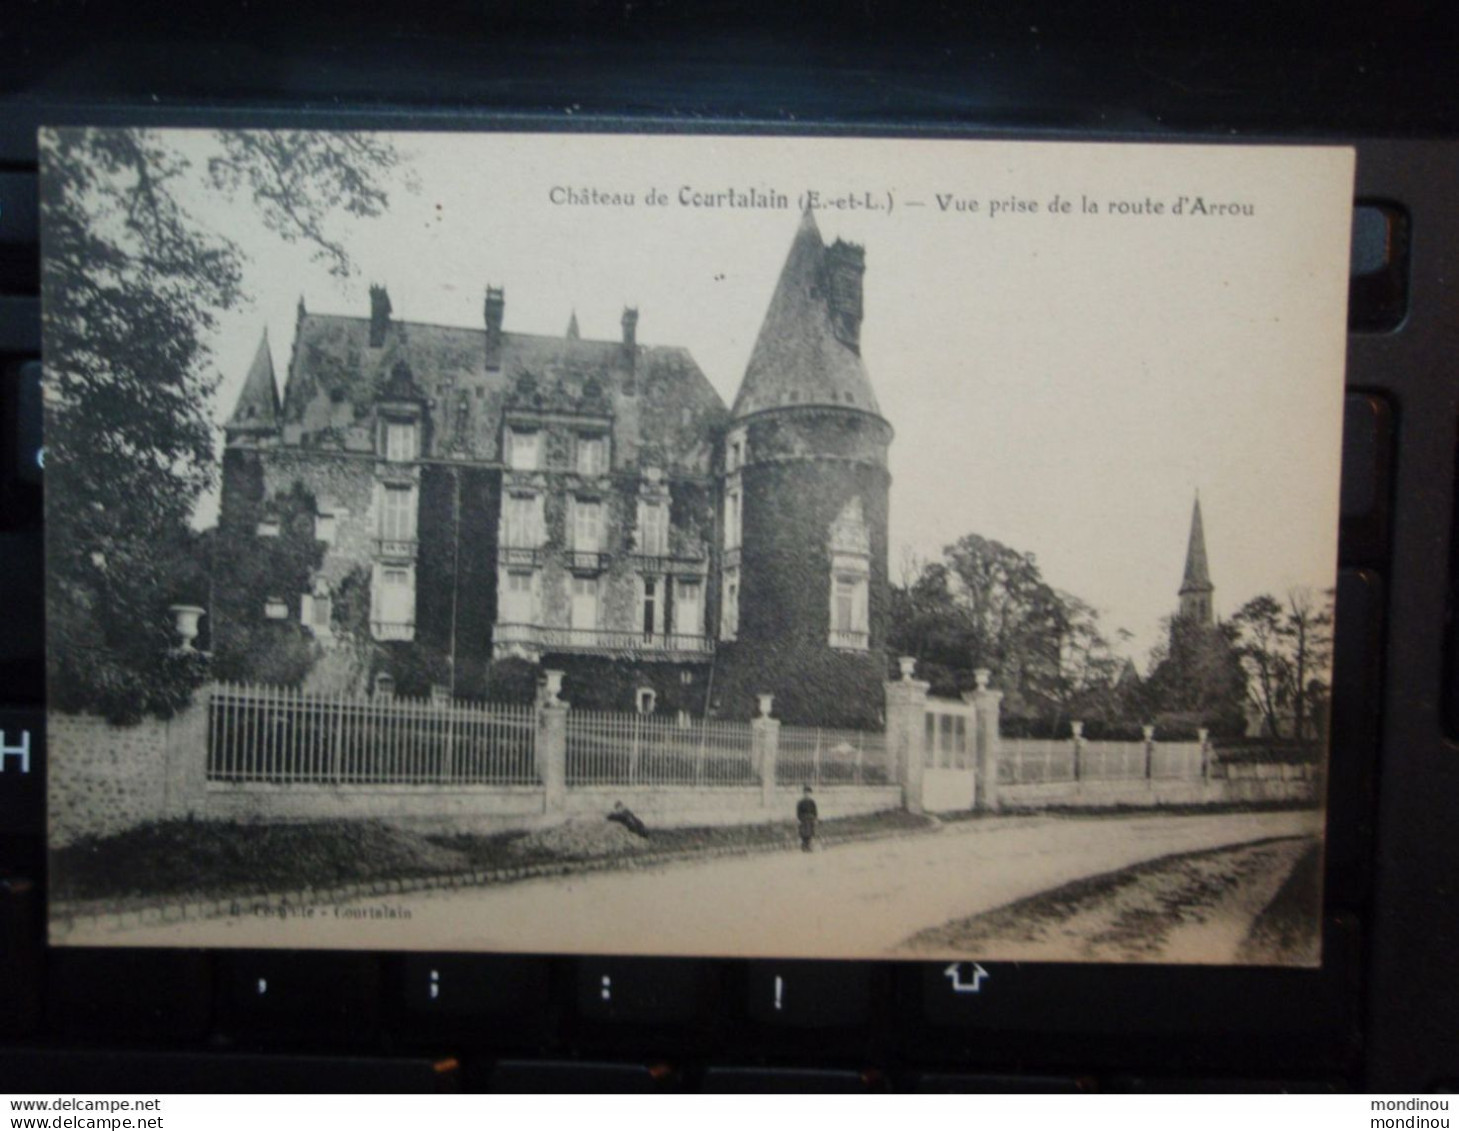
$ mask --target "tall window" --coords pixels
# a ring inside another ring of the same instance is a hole
[[[845,575],[838,575],[835,580],[835,617],[834,626],[837,631],[850,633],[854,628],[854,611],[856,588],[856,578]]]
[[[380,639],[410,639],[413,634],[415,605],[414,570],[406,567],[380,566],[376,569],[372,606],[374,635]]]
[[[668,556],[668,508],[660,501],[641,501],[639,509],[639,553],[651,556]]]
[[[506,461],[509,467],[515,470],[538,470],[541,465],[541,432],[510,428],[506,432]]]
[[[407,462],[415,459],[417,454],[416,427],[414,423],[406,422],[387,421],[385,427],[385,439],[386,459],[392,462]]]
[[[739,617],[739,579],[738,570],[727,570],[724,575],[723,601],[721,621],[721,639],[734,640],[737,636]]]
[[[579,631],[591,631],[598,627],[598,578],[590,576],[573,576],[571,584],[571,629]]]
[[[601,548],[601,504],[595,500],[576,499],[574,505],[573,549],[586,552],[598,552]]]
[[[577,442],[577,469],[580,474],[594,476],[603,474],[607,469],[607,446],[605,437],[598,435],[579,435]]]
[[[703,617],[703,585],[696,579],[679,579],[676,584],[674,599],[674,633],[682,635],[702,636],[704,632]]]
[[[660,582],[658,578],[644,576],[642,583],[641,621],[643,636],[646,642],[652,639],[657,629],[660,606],[659,607]]]
[[[415,518],[414,489],[410,487],[385,486],[383,490],[380,532],[380,538],[389,541],[413,541],[415,537]]]
[[[535,624],[534,576],[531,571],[512,570],[507,572],[501,598],[499,622],[503,624]]]
[[[504,541],[506,546],[514,548],[535,548],[541,544],[541,512],[540,497],[532,494],[512,493],[506,496],[504,510]]]
[[[836,648],[865,651],[869,643],[868,606],[867,602],[868,582],[866,573],[837,571],[832,575],[830,616],[831,620],[830,645]]]
[[[741,536],[742,504],[742,496],[740,490],[735,489],[727,492],[725,506],[725,549],[734,549],[740,546]]]

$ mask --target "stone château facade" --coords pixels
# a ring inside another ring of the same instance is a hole
[[[387,679],[404,693],[481,697],[510,677],[529,684],[532,664],[566,669],[569,698],[577,705],[742,717],[753,713],[755,693],[774,692],[783,719],[826,724],[876,722],[885,670],[889,424],[881,417],[860,353],[864,251],[840,240],[826,246],[810,212],[801,221],[732,409],[727,409],[686,348],[640,344],[637,309],[625,309],[616,341],[584,340],[573,316],[562,338],[508,330],[504,290],[488,287],[480,328],[395,321],[386,289],[371,287],[369,317],[315,314],[300,306],[281,398],[265,337],[226,428],[222,503],[215,553],[212,643],[225,676],[356,689]]]

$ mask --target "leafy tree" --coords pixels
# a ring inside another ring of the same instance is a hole
[[[53,703],[64,709],[95,709],[119,721],[178,710],[205,673],[197,657],[176,653],[166,606],[182,597],[198,600],[187,522],[199,497],[214,482],[215,464],[211,401],[218,379],[208,345],[220,313],[243,303],[244,250],[225,235],[209,230],[185,205],[200,172],[156,131],[80,128],[42,131],[41,203],[45,244],[42,281],[46,384],[49,663]],[[400,161],[388,144],[347,135],[222,132],[206,174],[216,191],[247,198],[268,228],[284,239],[309,243],[336,274],[349,272],[344,246],[326,233],[332,212],[377,216],[389,205],[381,185]]]
[[[1166,619],[1166,640],[1152,651],[1150,673],[1141,692],[1146,716],[1160,724],[1162,719],[1174,722],[1178,730],[1204,726],[1218,736],[1239,735],[1245,730],[1243,706],[1246,694],[1246,676],[1236,641],[1236,628],[1230,624],[1207,625],[1187,617],[1175,616]]]
[[[972,685],[974,668],[989,668],[993,684],[1005,692],[1005,713],[1011,718],[1024,716],[1054,727],[1072,717],[1111,718],[1118,712],[1115,690],[1122,668],[1102,630],[1095,609],[1074,595],[1057,591],[1044,580],[1033,555],[1023,553],[973,533],[945,549],[943,561],[904,563],[902,584],[892,592],[891,645],[896,654],[917,656],[921,672],[938,694],[953,694]]]

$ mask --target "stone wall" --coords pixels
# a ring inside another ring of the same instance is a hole
[[[167,723],[152,718],[134,726],[116,726],[97,716],[50,713],[47,726],[49,841],[56,848],[88,835],[107,836],[167,815]]]
[[[1311,768],[1273,766],[1273,774],[1232,779],[1214,778],[1209,781],[1114,780],[1110,781],[1034,783],[1000,786],[1000,804],[1005,809],[1034,808],[1082,808],[1284,803],[1317,804],[1321,799],[1321,787],[1315,775],[1293,772]]]

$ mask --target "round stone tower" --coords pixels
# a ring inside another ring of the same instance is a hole
[[[720,616],[715,699],[722,715],[752,714],[755,693],[775,694],[775,715],[785,722],[830,726],[873,725],[880,719],[887,606],[888,449],[893,430],[881,414],[860,354],[864,251],[840,240],[826,246],[809,209],[802,218],[736,397],[721,463]]]

